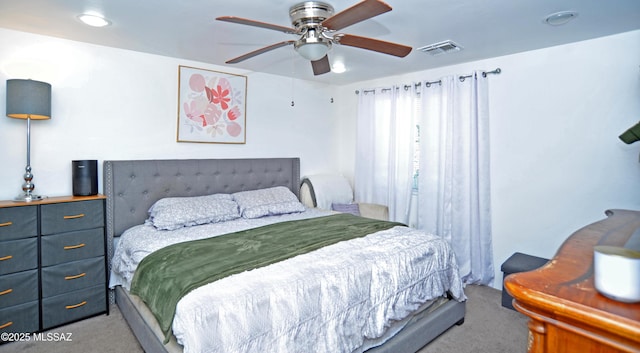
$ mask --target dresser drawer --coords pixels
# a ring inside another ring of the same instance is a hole
[[[42,297],[48,297],[99,284],[105,285],[105,261],[104,257],[98,257],[89,259],[71,262],[42,268],[41,278],[42,284]]]
[[[38,301],[33,301],[31,302],[6,308],[0,309],[0,332],[30,333],[38,331],[39,327],[39,305]]]
[[[79,230],[103,227],[104,223],[104,212],[102,200],[93,200],[89,201],[67,202],[66,203],[48,204],[41,206],[41,231],[42,235],[52,234],[65,232]]]
[[[37,234],[37,206],[23,206],[17,207],[0,208],[0,241],[12,240],[36,236]]]
[[[80,290],[43,299],[42,303],[43,329],[45,329],[65,323],[103,312],[106,312],[106,292],[104,282],[103,284]]]
[[[95,228],[93,229],[77,231],[45,236],[41,237],[41,258],[42,266],[49,266],[71,261],[95,257],[104,255],[104,228]]]
[[[0,276],[0,309],[36,300],[38,299],[38,274],[36,269],[2,276]]]
[[[15,240],[3,242],[0,243],[0,275],[18,272],[31,269],[37,268],[37,260],[38,256],[37,249],[37,238],[29,238],[27,239]]]

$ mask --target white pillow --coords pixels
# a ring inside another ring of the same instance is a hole
[[[287,188],[282,186],[270,188],[239,192],[232,194],[234,199],[239,206],[241,216],[244,218],[257,218],[269,215],[275,215],[299,212],[307,210],[298,200],[294,193]]]
[[[238,218],[240,217],[237,204],[229,194],[213,194],[213,195],[190,197],[178,197],[164,198],[157,201],[149,210],[149,217],[145,223],[150,224],[158,229],[165,230],[173,230],[178,228],[210,223],[221,222]]]

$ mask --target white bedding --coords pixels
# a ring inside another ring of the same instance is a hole
[[[231,276],[194,290],[179,301],[172,327],[175,336],[186,352],[361,352],[365,341],[381,338],[389,326],[405,318],[423,304],[449,291],[456,300],[466,300],[452,249],[442,238],[404,227],[395,227],[365,237],[343,242],[269,266]],[[176,242],[207,237],[281,221],[321,216],[329,213],[313,209],[302,213],[249,220],[242,219],[221,223],[190,227],[172,231],[157,231],[151,226],[136,226],[125,232],[121,237],[112,262],[111,287],[118,285],[128,288],[138,263],[152,251]]]

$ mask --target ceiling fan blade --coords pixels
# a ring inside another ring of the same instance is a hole
[[[412,47],[365,37],[346,34],[342,34],[335,37],[338,43],[343,45],[361,48],[400,57],[404,57],[410,53],[412,49]]]
[[[238,17],[230,16],[223,16],[221,17],[217,17],[216,20],[234,23],[253,26],[263,28],[269,29],[291,34],[297,34],[298,32],[296,29],[288,27],[276,25],[258,21]]]
[[[235,58],[226,61],[227,64],[234,64],[248,59],[266,52],[285,46],[295,43],[295,41],[291,40],[277,43],[260,49],[256,50]]]
[[[392,8],[387,4],[378,0],[365,0],[336,14],[326,19],[322,22],[322,26],[330,30],[339,30],[354,24],[392,10]]]
[[[324,57],[320,59],[315,61],[311,61],[313,72],[315,76],[327,73],[331,71],[330,63],[327,55],[324,56]]]

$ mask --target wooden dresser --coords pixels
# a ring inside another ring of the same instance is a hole
[[[505,288],[514,298],[514,308],[531,318],[528,325],[529,331],[528,353],[588,352],[593,353],[618,352],[640,352],[640,303],[629,304],[612,300],[598,293],[594,287],[593,270],[593,248],[597,245],[623,246],[635,231],[640,228],[640,211],[612,210],[606,212],[607,218],[578,230],[565,241],[556,254],[546,265],[534,271],[512,274],[505,279]]]
[[[90,316],[108,312],[107,291],[105,220],[105,197],[101,195],[82,197],[55,197],[30,202],[0,201],[0,332],[20,332],[24,333],[41,331]]]

